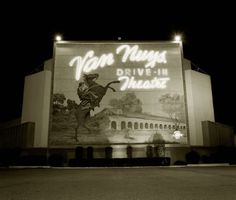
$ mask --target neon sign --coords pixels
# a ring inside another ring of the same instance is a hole
[[[116,48],[115,53],[111,53],[103,54],[100,56],[96,56],[93,50],[88,51],[84,56],[75,56],[69,63],[70,67],[76,66],[75,75],[75,80],[79,81],[83,73],[89,73],[98,69],[113,65],[115,62],[114,54],[121,56],[120,62],[124,63],[129,62],[145,62],[144,67],[142,68],[117,68],[116,71],[117,78],[121,81],[121,90],[134,89],[152,89],[157,88],[162,89],[166,88],[167,82],[171,79],[168,77],[168,69],[164,68],[156,68],[156,64],[167,64],[166,54],[167,56],[167,51],[142,50],[137,44],[132,46],[128,45],[121,45]],[[154,76],[151,80],[147,80],[135,79],[136,76],[142,77],[145,76]]]
[[[157,62],[158,63],[166,63],[166,51],[158,52],[160,51],[156,51],[150,50],[152,51],[144,50],[140,50],[138,45],[134,45],[133,47],[130,47],[130,45],[122,45],[117,48],[116,53],[119,54],[123,49],[124,51],[124,53],[122,58],[122,62],[127,62],[125,61],[129,60],[133,62],[147,61],[147,63],[145,66],[145,68],[152,67],[150,68],[154,68]]]
[[[98,69],[98,67],[104,68],[103,67],[112,65],[114,62],[114,58],[112,53],[106,54],[101,55],[100,57],[94,56],[94,51],[90,50],[92,51],[88,51],[84,57],[78,56],[74,58],[69,62],[69,66],[72,67],[73,67],[74,63],[76,66],[76,70],[75,79],[78,80],[81,78],[81,75],[84,71],[84,73],[88,73],[94,70]]]
[[[134,80],[136,79],[132,76],[133,77],[124,76],[122,76],[118,78],[119,81],[123,81],[123,83],[120,89],[122,91],[129,89],[153,89],[157,88],[162,89],[166,88],[166,84],[168,80],[169,82],[169,78],[159,78],[155,77],[151,80]]]

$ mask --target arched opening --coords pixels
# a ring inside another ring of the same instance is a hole
[[[132,129],[132,122],[128,122],[128,128]]]
[[[140,123],[140,129],[143,129],[143,123]]]
[[[162,123],[161,125],[160,123],[159,128],[162,129],[163,127]]]
[[[136,121],[134,124],[134,129],[138,129],[138,123]]]
[[[151,123],[150,125],[150,129],[153,129],[153,124]]]
[[[126,129],[126,125],[125,121],[122,121],[121,124],[121,130]]]
[[[111,129],[112,129],[116,130],[117,128],[117,123],[114,121],[112,121],[111,124]]]

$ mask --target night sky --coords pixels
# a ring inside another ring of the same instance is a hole
[[[39,5],[35,2],[31,5],[27,4],[13,5],[6,5],[1,8],[6,11],[1,14],[1,85],[1,98],[0,122],[17,118],[21,116],[23,94],[24,76],[35,72],[42,69],[42,65],[45,60],[52,57],[54,35],[60,32],[63,36],[64,40],[116,40],[119,36],[125,41],[130,41],[134,40],[143,41],[153,40],[159,41],[172,40],[174,34],[179,33],[183,34],[184,50],[184,54],[185,58],[190,59],[194,64],[194,68],[207,73],[211,76],[215,114],[216,121],[230,125],[235,127],[235,119],[234,115],[235,105],[234,95],[235,91],[235,76],[234,72],[235,64],[235,24],[233,6],[225,3],[211,5],[190,3],[191,5],[185,4],[177,6],[171,3],[164,5],[156,3],[129,5],[127,3],[111,1],[110,3],[103,6],[99,6],[92,3],[86,5],[79,3],[69,3],[61,5],[59,3],[52,5]]]

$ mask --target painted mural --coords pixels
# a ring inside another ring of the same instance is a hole
[[[55,46],[55,58],[52,101],[50,124],[51,124],[49,139],[50,146],[66,146],[82,144],[119,144],[170,143],[187,144],[187,131],[185,95],[184,91],[181,48],[179,43],[83,43],[79,42],[77,43],[57,43]]]

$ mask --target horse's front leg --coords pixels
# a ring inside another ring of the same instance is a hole
[[[83,125],[84,128],[88,130],[89,133],[91,133],[91,130],[88,125],[88,122],[90,118],[90,109],[88,113],[86,113]]]
[[[74,138],[77,143],[78,141],[78,133],[79,125],[77,125],[75,129],[75,137]]]
[[[90,133],[91,133],[91,129],[89,127],[87,123],[88,121],[87,119],[83,125],[84,128]]]

